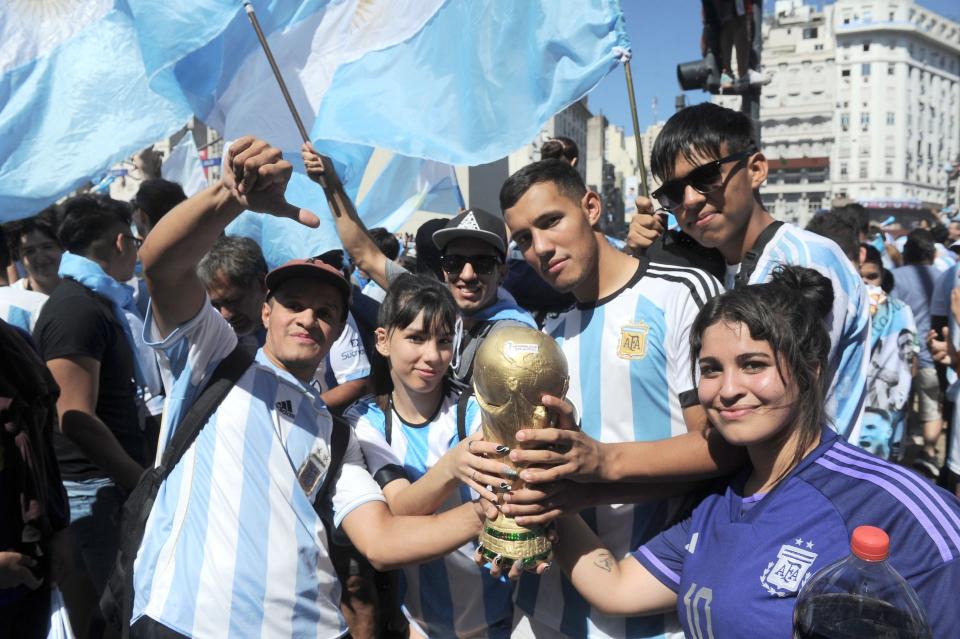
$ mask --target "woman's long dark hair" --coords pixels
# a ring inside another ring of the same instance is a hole
[[[453,297],[447,288],[433,277],[411,274],[403,274],[392,283],[378,312],[378,327],[384,329],[388,335],[396,330],[407,328],[423,311],[423,324],[431,335],[453,334],[456,324],[457,310]],[[371,355],[371,376],[374,394],[381,409],[387,410],[390,395],[394,389],[388,360],[375,350]],[[445,376],[444,384],[449,383]]]
[[[800,432],[796,454],[790,469],[797,464],[819,435],[821,427],[828,420],[824,408],[826,383],[829,378],[828,361],[830,338],[824,322],[832,307],[834,297],[832,282],[815,270],[794,266],[785,266],[777,269],[769,282],[735,289],[712,299],[701,309],[691,328],[690,338],[692,367],[696,371],[705,330],[718,322],[741,324],[747,327],[753,340],[769,342],[781,378],[786,386],[791,381],[797,385],[795,426]]]

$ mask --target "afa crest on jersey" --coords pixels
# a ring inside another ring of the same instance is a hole
[[[801,538],[797,538],[794,545],[786,544],[782,545],[775,560],[769,562],[760,579],[761,584],[768,593],[780,597],[785,597],[791,594],[796,594],[809,577],[809,570],[818,556],[812,549],[814,545],[812,541],[804,542]]]
[[[647,338],[650,328],[650,326],[641,320],[637,322],[628,324],[621,326],[617,356],[623,359],[642,359],[646,356],[647,348]]]

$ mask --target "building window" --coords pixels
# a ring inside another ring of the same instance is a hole
[[[869,52],[871,43],[868,41],[863,43],[863,51],[865,52]]]
[[[895,113],[893,112],[887,112],[886,117],[886,124],[889,125],[894,125],[895,123]]]
[[[890,177],[893,175],[893,161],[891,160],[886,160],[885,165],[885,176]]]
[[[815,44],[814,46],[814,50],[817,51],[822,51],[823,49],[823,45],[821,44]]]
[[[850,118],[848,113],[842,113],[840,116],[841,127],[843,131],[848,131],[849,127]]]
[[[860,119],[861,131],[867,131],[869,127],[870,118],[868,113],[861,113]]]
[[[893,64],[888,64],[887,67],[887,75],[892,77],[895,73],[895,68]]]
[[[871,67],[870,63],[865,63],[861,64],[861,75],[865,77],[869,77],[871,72]]]
[[[849,77],[850,75],[850,69],[842,69],[841,72],[841,77]]]
[[[867,168],[866,163],[864,163],[859,166],[859,178],[862,179],[866,179],[867,177]]]
[[[802,35],[803,39],[816,39],[818,36],[818,30],[815,26],[810,28],[804,28]]]
[[[848,167],[846,162],[841,162],[840,165],[840,174],[841,178],[846,178],[848,175]]]

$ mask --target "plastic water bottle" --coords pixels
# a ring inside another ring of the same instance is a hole
[[[913,589],[888,563],[889,537],[882,529],[870,526],[860,526],[854,530],[851,539],[851,555],[818,571],[799,593],[794,611],[794,639],[930,639],[932,634],[920,601]]]

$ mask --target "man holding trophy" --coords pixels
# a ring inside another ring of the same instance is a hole
[[[557,159],[532,163],[512,175],[501,188],[500,204],[511,235],[527,262],[556,290],[573,292],[578,304],[570,310],[548,318],[543,331],[558,342],[569,368],[568,400],[578,409],[584,433],[599,442],[657,441],[705,428],[706,417],[698,401],[689,358],[688,331],[702,304],[722,290],[719,281],[699,270],[658,264],[629,256],[612,247],[599,229],[603,206],[598,195],[588,190],[576,170]],[[519,484],[502,496],[501,512],[520,527],[543,526],[563,512],[579,512],[612,552],[622,557],[661,530],[673,514],[667,501],[650,501],[650,486],[633,483],[585,484],[582,468],[577,482],[562,480],[530,487]],[[591,608],[559,571],[528,572],[521,574],[515,601],[520,617],[513,637],[660,637],[679,630],[674,619],[664,615],[622,618],[606,616]],[[521,465],[558,463],[562,457],[557,451],[512,449],[509,459]],[[556,392],[533,402],[569,418],[571,409]],[[698,436],[684,450],[700,462],[709,457],[707,439]],[[550,441],[533,429],[515,436],[522,447]],[[547,471],[560,480],[566,473],[529,469],[520,471],[522,481]],[[485,534],[503,534],[500,526],[484,525]],[[530,419],[528,426],[549,425],[548,420]],[[556,360],[543,360],[543,366],[556,366]],[[548,380],[552,375],[541,371],[537,377]],[[475,386],[479,402],[485,389]],[[493,423],[496,416],[483,417]]]

